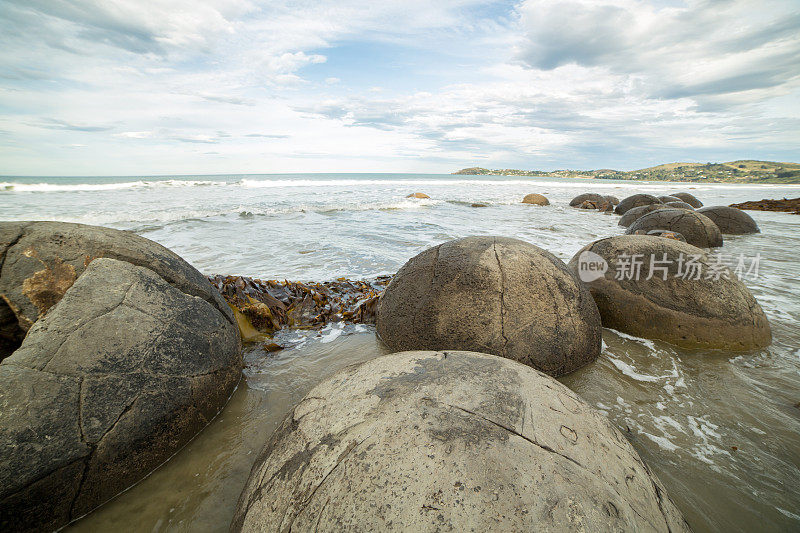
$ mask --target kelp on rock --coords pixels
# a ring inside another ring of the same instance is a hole
[[[379,296],[391,280],[391,276],[380,276],[371,280],[351,280],[343,278],[323,283],[264,280],[242,276],[211,275],[207,278],[218,289],[234,312],[244,342],[264,341],[271,338],[274,333],[286,326],[305,329],[322,327],[330,322],[374,323]],[[271,349],[281,349],[278,345],[270,344]]]

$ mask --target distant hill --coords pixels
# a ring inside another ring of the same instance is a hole
[[[800,163],[776,162],[752,160],[738,160],[721,163],[694,163],[682,162],[670,163],[632,171],[622,171],[610,169],[586,170],[563,170],[549,171],[506,169],[496,169],[492,170],[479,167],[466,168],[453,173],[463,175],[541,176],[573,178],[594,178],[628,180],[660,181],[713,182],[751,183],[800,183]]]

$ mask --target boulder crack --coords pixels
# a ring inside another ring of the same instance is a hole
[[[504,294],[505,292],[505,273],[496,248],[496,237],[493,243],[493,249],[500,274],[500,320],[501,324],[500,332],[503,339],[503,345],[501,351],[502,355],[506,356],[507,346],[509,341],[505,332],[505,317],[506,311]]]

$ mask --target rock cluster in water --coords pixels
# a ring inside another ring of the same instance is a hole
[[[487,354],[456,351],[395,353],[347,368],[315,387],[288,415],[257,458],[238,505],[230,531],[351,530],[374,531],[552,531],[577,529],[589,531],[690,531],[687,524],[658,479],[609,420],[560,383],[524,365]]]
[[[7,350],[0,367],[0,530],[54,530],[83,515],[143,478],[195,436],[222,408],[241,377],[241,344],[234,318],[225,301],[198,271],[166,248],[128,232],[83,225],[48,222],[10,223],[0,223],[0,303]],[[19,343],[18,331],[26,332]]]
[[[283,327],[318,328],[330,322],[374,323],[381,340],[397,353],[345,369],[316,387],[296,406],[259,454],[239,503],[231,530],[346,529],[555,529],[688,531],[687,525],[658,480],[608,420],[553,378],[594,362],[601,349],[601,326],[690,348],[748,351],[771,343],[770,323],[748,289],[726,267],[714,278],[681,275],[681,257],[692,257],[704,272],[716,267],[705,248],[723,245],[721,233],[753,233],[759,229],[748,215],[727,207],[706,207],[688,192],[659,197],[641,193],[622,200],[588,192],[571,200],[572,207],[619,213],[630,235],[601,239],[585,247],[566,265],[550,253],[523,241],[499,237],[470,237],[442,243],[411,258],[396,274],[365,281],[306,283],[218,275],[205,278],[171,251],[133,234],[103,228],[59,223],[0,223],[0,465],[0,529],[57,529],[135,483],[192,438],[223,406],[241,374],[241,341],[265,340]],[[660,271],[644,260],[635,279],[614,276],[620,256],[668,259]],[[582,265],[586,257],[607,269],[586,278]],[[533,193],[525,203],[549,204],[545,197]]]

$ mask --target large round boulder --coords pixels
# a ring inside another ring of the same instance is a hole
[[[641,231],[648,232],[652,230],[666,230],[681,233],[686,239],[688,243],[701,248],[719,247],[723,245],[723,240],[721,232],[714,222],[699,212],[683,209],[668,208],[654,211],[640,217],[629,226],[626,233],[631,234]]]
[[[25,340],[11,344],[0,366],[0,507],[0,530],[53,530],[86,513],[137,482],[181,448],[209,422],[223,406],[239,380],[242,362],[240,336],[230,308],[202,274],[163,246],[128,232],[66,223],[36,222],[28,223],[0,223],[0,306],[5,306],[6,330],[14,326]]]
[[[313,389],[293,409],[266,444],[255,463],[238,504],[230,531],[418,531],[556,531],[574,529],[590,531],[689,531],[689,527],[660,482],[621,433],[605,417],[562,384],[524,365],[479,352],[399,352],[346,368]]]
[[[692,207],[697,208],[703,207],[703,203],[699,200],[693,195],[687,192],[678,192],[676,193],[672,193],[671,196],[676,197],[685,202],[691,205]]]
[[[617,214],[622,215],[626,213],[627,211],[636,207],[644,206],[654,204],[662,204],[661,200],[652,195],[646,194],[634,194],[620,201],[615,210]]]
[[[618,222],[618,226],[626,227],[630,226],[635,221],[642,216],[656,210],[669,208],[670,207],[660,203],[650,204],[633,208],[626,211],[626,213],[621,216]]]
[[[640,337],[662,340],[682,347],[744,351],[762,348],[771,343],[771,330],[765,314],[749,290],[719,258],[687,243],[653,236],[630,235],[601,239],[585,247],[572,258],[568,266],[587,284],[598,306],[604,326]],[[606,266],[598,269],[597,264]]]
[[[524,241],[500,237],[469,237],[447,242],[424,251],[407,262],[392,280],[380,299],[377,321],[377,332],[384,343],[394,351],[422,349],[482,351],[519,361],[554,376],[566,374],[595,360],[602,346],[600,318],[591,296],[563,262],[548,252]]]
[[[538,205],[545,206],[550,204],[549,200],[544,196],[540,194],[536,193],[530,193],[523,198],[522,203]]]
[[[698,212],[712,220],[719,228],[722,233],[736,235],[760,233],[760,229],[754,219],[748,214],[741,209],[725,206],[710,206],[699,209]]]
[[[603,198],[605,201],[613,205],[614,206],[619,205],[620,201],[616,196],[610,195],[604,195]]]
[[[575,197],[570,201],[569,205],[572,207],[577,207],[587,201],[597,204],[603,202],[605,198],[601,195],[596,193],[584,193]]]

